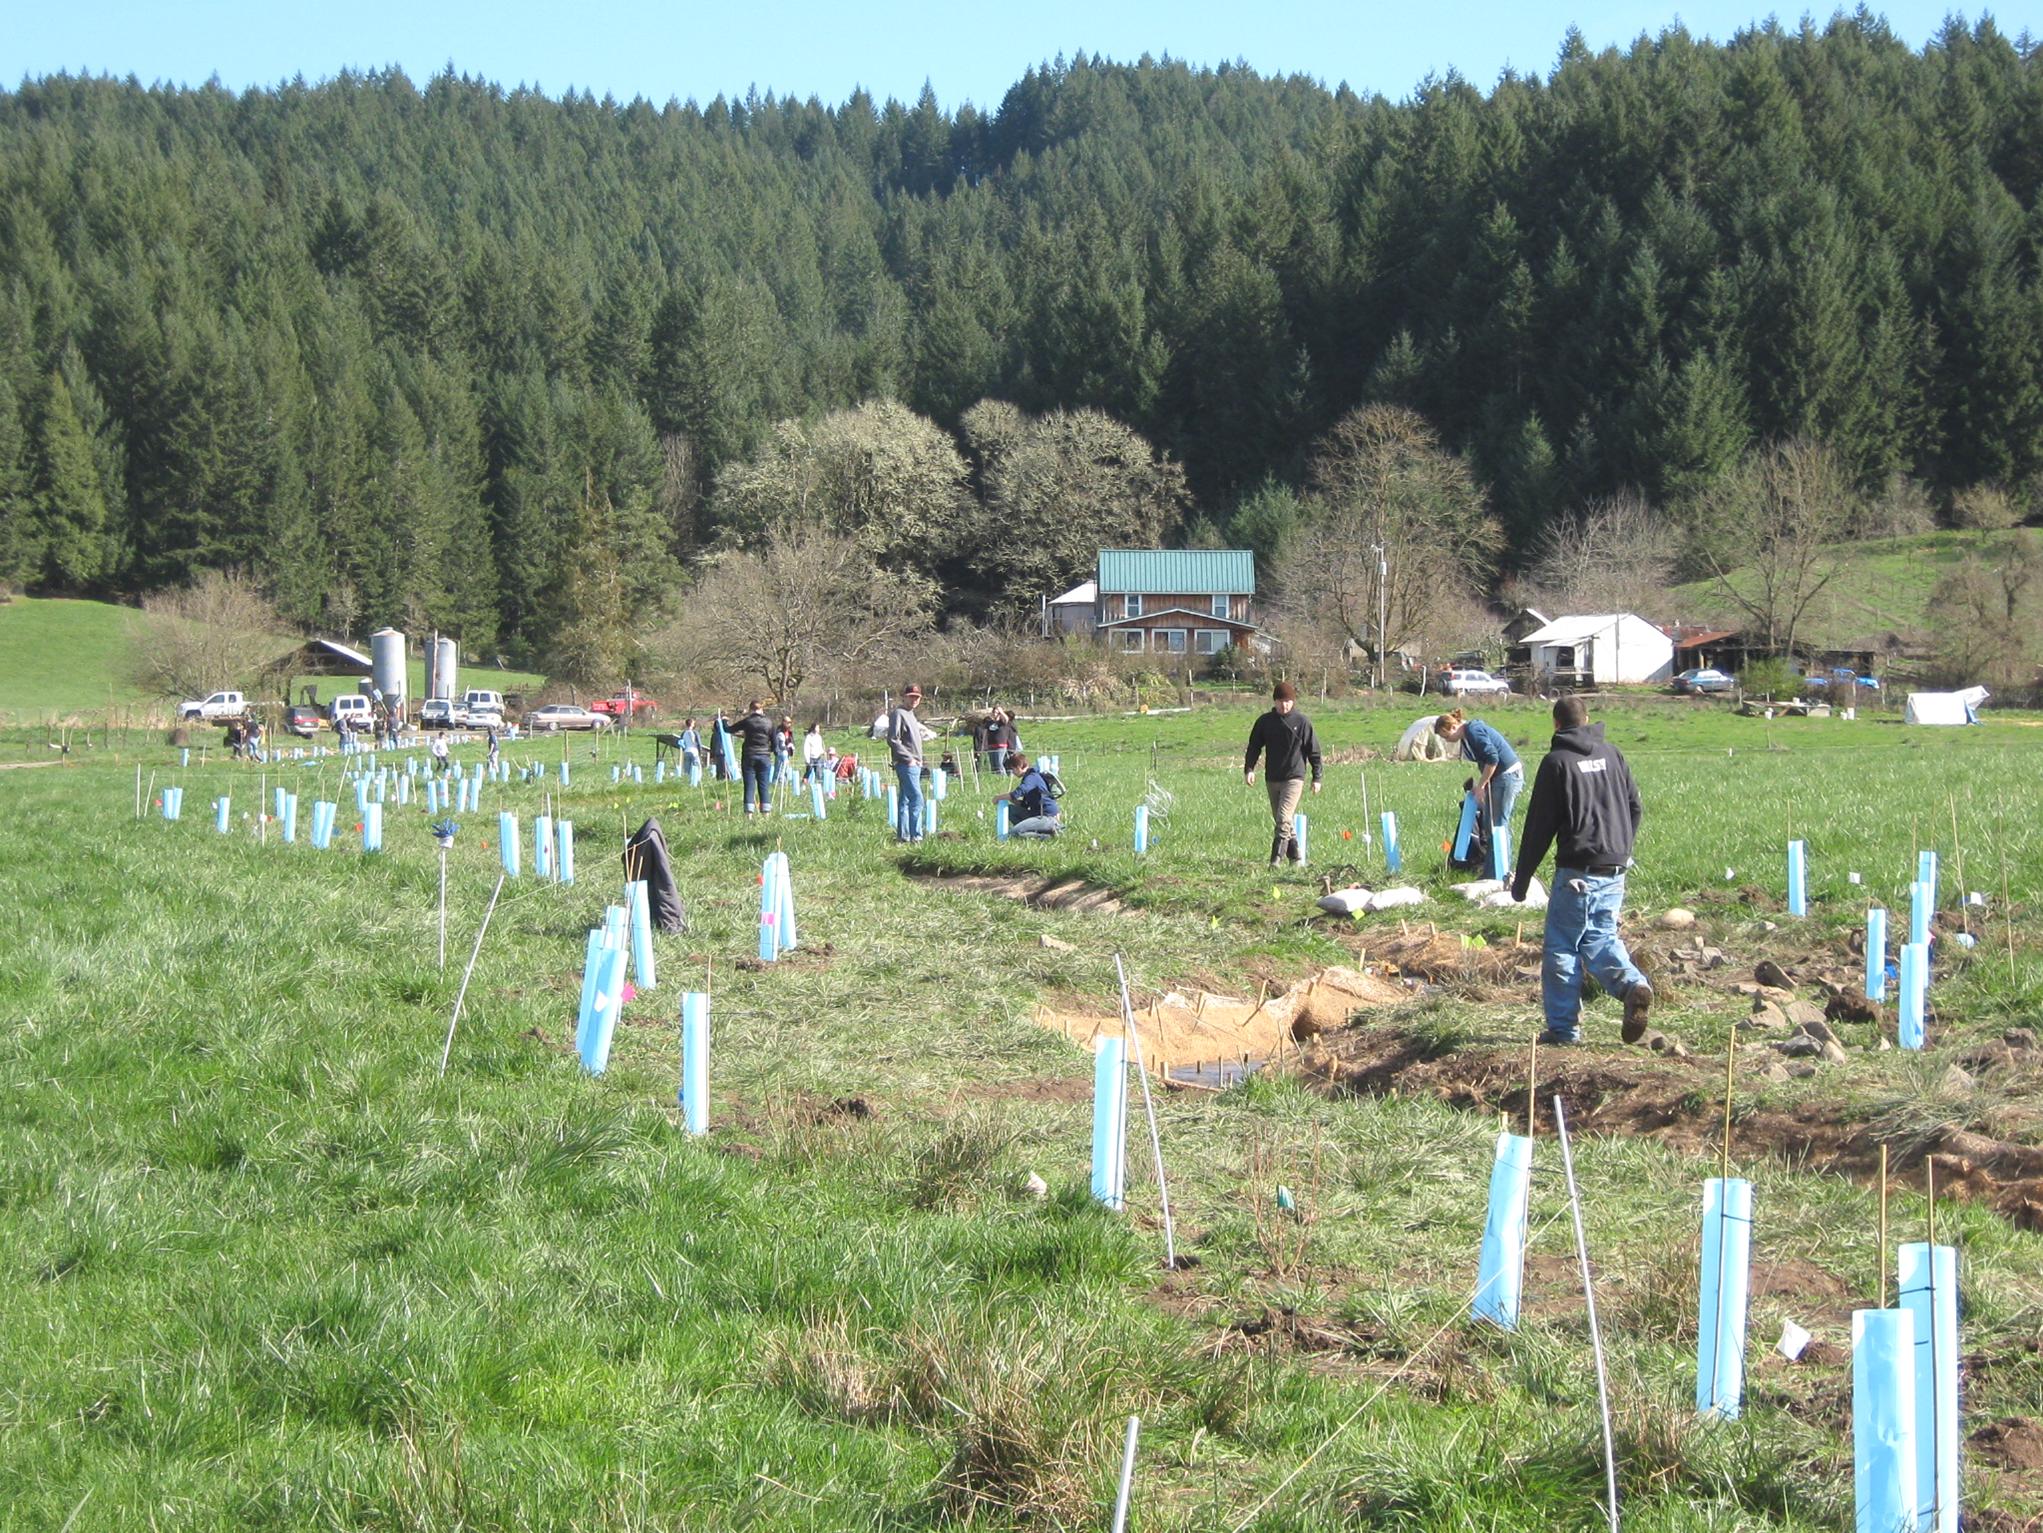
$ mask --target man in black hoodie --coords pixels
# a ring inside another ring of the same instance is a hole
[[[1266,756],[1266,781],[1274,827],[1270,866],[1277,867],[1286,859],[1303,864],[1304,859],[1294,833],[1294,816],[1302,796],[1308,762],[1313,793],[1320,792],[1323,765],[1320,747],[1310,721],[1295,710],[1295,690],[1289,682],[1279,681],[1273,690],[1274,707],[1256,720],[1248,742],[1244,766],[1245,783],[1253,787],[1258,756]]]
[[[1582,971],[1586,967],[1608,993],[1623,999],[1622,1040],[1636,1044],[1644,1035],[1653,992],[1642,972],[1633,964],[1617,930],[1628,867],[1642,813],[1641,799],[1623,756],[1605,740],[1602,724],[1588,724],[1586,707],[1577,696],[1565,696],[1555,704],[1553,745],[1537,771],[1512,887],[1513,900],[1524,901],[1529,884],[1551,845],[1556,847],[1556,863],[1545,923],[1542,987],[1546,1029],[1540,1041],[1552,1044],[1579,1043]]]
[[[774,724],[764,711],[762,702],[755,698],[732,732],[740,746],[744,812],[746,816],[771,814],[772,806],[772,782],[776,757],[776,734]]]

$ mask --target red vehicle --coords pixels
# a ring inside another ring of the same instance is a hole
[[[621,719],[650,719],[658,714],[658,703],[642,691],[622,691],[607,698],[592,701],[589,706],[592,711]]]

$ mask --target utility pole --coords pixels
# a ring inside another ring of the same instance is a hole
[[[1387,635],[1387,559],[1384,545],[1376,544],[1371,546],[1378,559],[1378,613],[1376,655],[1376,687],[1379,691],[1383,689],[1387,672],[1386,657]]]

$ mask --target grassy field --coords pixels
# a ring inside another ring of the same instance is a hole
[[[1835,579],[1814,599],[1800,635],[1808,644],[1840,646],[1893,632],[1905,637],[1934,628],[1931,598],[1937,583],[1969,558],[1995,559],[2019,539],[2034,546],[2043,540],[2043,529],[2021,528],[1996,533],[1942,532],[1854,543],[1841,549],[1843,565]],[[1719,619],[1735,625],[1744,617],[1708,580],[1672,588],[1673,611],[1685,621]]]
[[[148,696],[133,679],[133,609],[97,601],[18,597],[0,606],[0,723],[33,724],[84,716],[96,722],[111,707],[142,709],[160,705],[167,711],[171,700]],[[463,665],[461,685],[531,693],[545,681],[537,674]],[[308,682],[318,685],[322,701],[349,684],[336,677],[294,679],[291,695],[294,699]],[[413,696],[424,696],[423,659],[413,658],[408,667]],[[279,638],[280,653],[292,641]]]
[[[1140,1529],[1589,1528],[1602,1523],[1595,1379],[1549,1113],[1541,1123],[1525,1325],[1507,1336],[1465,1322],[1501,1095],[1427,1089],[1422,1073],[1496,1057],[1520,1080],[1537,982],[1478,970],[1539,918],[1464,906],[1441,865],[1461,772],[1382,761],[1412,709],[1313,709],[1334,760],[1310,812],[1315,868],[1271,874],[1264,798],[1238,775],[1249,711],[1023,724],[1027,747],[1061,753],[1071,833],[1052,845],[995,842],[986,784],[955,786],[934,839],[904,854],[866,802],[748,828],[718,787],[656,786],[646,740],[519,743],[512,763],[572,761],[574,783],[489,785],[449,857],[450,968],[433,962],[438,858],[421,812],[389,806],[384,854],[362,855],[346,811],[331,851],[283,845],[252,817],[270,785],[341,799],[337,763],[180,768],[161,747],[1,773],[0,879],[20,932],[0,963],[0,1524],[30,1528],[1103,1528],[1126,1418],[1143,1417],[1135,1522]],[[1954,1132],[2043,1146],[2037,1053],[1983,1064],[1980,1049],[2043,1009],[2032,721],[1937,733],[1864,719],[1766,724],[1705,705],[1633,704],[1606,715],[1649,805],[1631,897],[1649,967],[1672,959],[1650,916],[1678,901],[1740,965],[1839,954],[1869,895],[1895,904],[1920,846],[1943,852],[1946,892],[1981,890],[1971,954],[1940,947],[1932,1048],[1909,1056],[1845,1029],[1849,1061],[1791,1077],[1757,1040],[1740,1050],[1733,1163],[1759,1185],[1747,1411],[1709,1426],[1693,1415],[1697,1181],[1714,1171],[1726,1042],[1747,1002],[1713,980],[1666,979],[1656,1020],[1695,1051],[1690,1061],[1619,1049],[1609,1000],[1591,1004],[1590,1046],[1542,1066],[1569,1102],[1612,1377],[1626,1525],[1637,1529],[1838,1528],[1851,1517],[1848,1315],[1876,1294],[1878,1204],[1862,1167],[1781,1139],[1784,1122],[1891,1140],[1899,1163]],[[1435,926],[1470,957],[1317,1049],[1229,1090],[1157,1096],[1183,1270],[1168,1273],[1137,1096],[1127,1217],[1088,1201],[1089,1054],[1031,1017],[1036,1004],[1106,1016],[1120,952],[1141,1002],[1192,985],[1238,996],[1381,954]],[[2043,1480],[2003,1446],[2043,1441],[2043,1245],[1976,1180],[1939,1208],[1963,1261],[1967,1408],[1969,1525],[2011,1529],[2043,1511]],[[606,1075],[588,1078],[570,1051],[584,933],[613,899],[623,833],[651,812],[668,830],[692,929],[659,939],[660,986],[629,1004]],[[577,824],[579,884],[507,883],[479,959],[446,1078],[436,1070],[460,969],[496,880],[496,812],[536,813],[547,795]],[[1348,923],[1316,914],[1321,874],[1386,882],[1371,831],[1389,808],[1426,906]],[[712,1133],[691,1141],[676,1121],[678,992],[707,984],[713,995]],[[772,967],[752,966],[760,859],[777,844],[790,854],[804,946]],[[1078,914],[945,886],[966,873],[1085,878],[1124,910]],[[1405,1088],[1341,1085],[1342,1047],[1410,1052]],[[1812,917],[1780,914],[1787,836],[1810,843]],[[1894,1238],[1920,1238],[1921,1171],[1893,1179]],[[1536,756],[1544,717],[1516,705],[1488,715]],[[1794,1366],[1766,1349],[1790,1317],[1818,1338]],[[1653,1093],[1680,1122],[1650,1132],[1623,1101]],[[1131,853],[1133,806],[1157,807],[1152,853]],[[164,823],[152,800],[171,781],[187,787],[183,821]],[[624,759],[645,764],[645,786],[609,784]],[[216,835],[209,801],[226,793],[233,831]]]

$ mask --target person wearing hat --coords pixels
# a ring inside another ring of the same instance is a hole
[[[1273,708],[1257,719],[1249,737],[1244,765],[1245,784],[1254,786],[1258,757],[1265,757],[1265,775],[1274,828],[1270,865],[1275,868],[1287,859],[1303,865],[1304,859],[1294,833],[1294,817],[1303,794],[1308,763],[1313,794],[1320,792],[1323,772],[1322,753],[1311,722],[1295,709],[1296,689],[1287,681],[1278,681],[1273,690]]]
[[[904,691],[899,704],[879,717],[875,736],[887,742],[898,783],[896,838],[899,843],[920,843],[923,839],[923,742],[935,735],[918,720],[914,711],[923,697],[919,685],[911,684]]]

